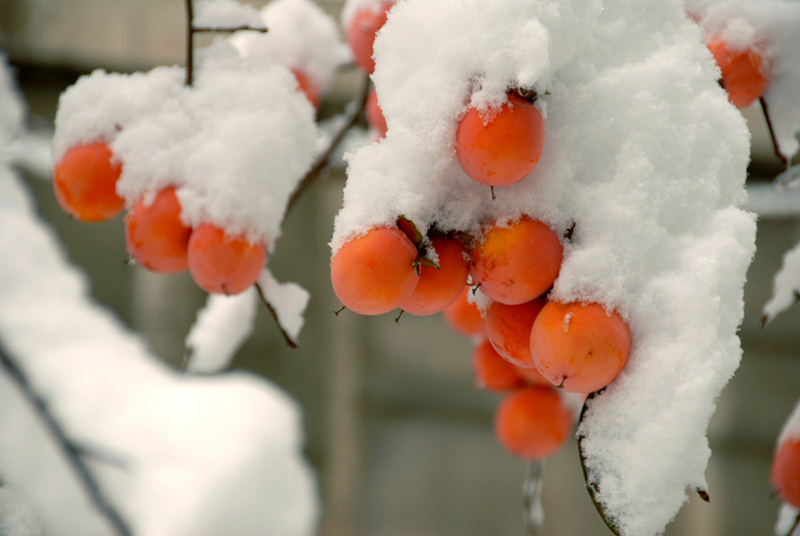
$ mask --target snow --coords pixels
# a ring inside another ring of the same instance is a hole
[[[429,2],[410,0],[396,4],[375,42],[376,69],[372,77],[389,127],[387,138],[350,153],[343,208],[337,216],[331,246],[334,254],[343,243],[375,226],[392,224],[401,213],[421,229],[458,230],[476,236],[487,222],[505,222],[528,214],[548,224],[560,235],[575,222],[575,231],[550,298],[561,301],[596,301],[621,313],[631,328],[634,346],[627,367],[612,385],[590,403],[580,431],[590,481],[599,487],[598,499],[623,536],[660,534],[687,498],[687,489],[706,488],[704,473],[710,453],[705,432],[718,395],[738,366],[742,350],[736,333],[743,314],[743,282],[754,251],[755,217],[739,208],[746,200],[744,185],[750,140],[744,121],[716,82],[718,73],[696,25],[687,18],[680,0],[658,2],[551,0],[533,3],[521,0]],[[503,103],[508,86],[536,89],[546,126],[544,150],[538,167],[520,183],[496,190],[494,201],[488,188],[468,179],[454,158],[455,126],[470,104],[491,109]]]
[[[176,67],[159,67],[147,73],[117,74],[98,71],[82,78],[62,95],[56,120],[54,155],[57,161],[70,146],[105,139],[124,167],[117,188],[129,208],[142,197],[153,196],[162,188],[176,185],[184,222],[193,227],[209,220],[233,235],[245,234],[251,242],[264,241],[270,250],[279,236],[288,198],[311,164],[316,136],[312,107],[298,91],[295,79],[286,68],[261,58],[241,58],[229,44],[220,41],[203,51],[196,70],[194,87],[184,87],[184,70]]]
[[[310,298],[310,294],[300,286],[294,283],[279,283],[268,270],[264,270],[257,281],[263,297],[275,311],[278,323],[291,340],[296,342],[304,323],[304,313]]]
[[[241,26],[248,26],[255,29],[264,28],[265,26],[257,10],[250,5],[242,4],[235,0],[201,0],[196,2],[194,9],[193,26],[207,28],[233,28]]]
[[[800,243],[791,248],[784,255],[781,268],[775,275],[773,281],[773,293],[771,299],[763,306],[764,319],[765,323],[769,322],[782,312],[788,309],[797,302],[797,297],[800,292]]]
[[[35,513],[20,494],[11,488],[7,487],[0,487],[0,534],[7,536],[43,536],[43,528]]]
[[[790,532],[797,519],[798,515],[800,515],[800,511],[791,506],[786,504],[782,504],[775,527],[774,532],[775,536],[793,536],[797,534],[797,530]]]
[[[302,455],[302,433],[299,406],[272,383],[244,372],[213,378],[181,376],[166,368],[137,336],[127,331],[112,314],[90,301],[86,278],[68,263],[52,231],[37,218],[31,197],[13,168],[0,160],[0,225],[7,231],[0,236],[0,289],[0,339],[4,351],[16,362],[72,442],[99,454],[87,462],[105,495],[117,507],[135,534],[165,535],[214,534],[313,534],[318,516],[318,500],[314,475]],[[0,473],[34,508],[49,534],[77,535],[112,533],[90,504],[27,402],[5,374],[0,372]],[[166,89],[185,91],[172,80],[177,71],[166,69],[153,77],[164,85],[142,83],[141,88],[152,96]],[[88,80],[108,80],[122,90],[133,89],[120,81],[126,78],[98,73]],[[101,121],[91,122],[92,110],[85,111],[89,126],[83,134],[95,134],[106,128]],[[116,96],[100,92],[90,107],[102,109]],[[164,104],[182,116],[179,101],[167,99]],[[9,88],[0,86],[0,102],[8,103]],[[118,118],[126,113],[122,106],[114,109]],[[144,83],[146,74],[130,77]],[[125,129],[135,129],[135,123],[125,123]]]
[[[351,20],[357,12],[371,10],[376,12],[383,9],[383,5],[387,3],[394,3],[393,0],[345,0],[342,8],[340,18],[342,28],[348,28]]]
[[[253,287],[236,296],[209,295],[206,305],[200,312],[186,339],[187,372],[198,373],[215,373],[227,368],[237,351],[253,331],[256,313],[257,293]]]
[[[762,42],[767,54],[772,60],[772,78],[764,97],[768,105],[769,111],[781,153],[789,160],[800,150],[796,135],[800,130],[800,102],[796,88],[800,86],[800,57],[796,52],[800,47],[800,32],[796,31],[800,23],[800,6],[797,2],[784,0],[688,0],[686,9],[695,16],[702,28],[704,40],[708,41],[721,31],[726,38],[732,38],[734,43],[744,48],[752,42]]]
[[[243,57],[264,56],[293,70],[298,70],[309,76],[316,89],[322,93],[329,87],[338,67],[350,59],[349,48],[342,42],[334,21],[315,4],[309,0],[275,0],[263,8],[260,14],[264,23],[270,28],[267,34],[255,34],[251,32],[238,32],[231,37],[230,41]]]

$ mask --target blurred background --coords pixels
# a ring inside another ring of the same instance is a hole
[[[343,169],[329,170],[287,218],[283,234],[268,265],[279,280],[300,282],[312,295],[298,349],[289,349],[268,313],[260,310],[256,331],[237,356],[231,368],[250,370],[271,379],[293,395],[305,409],[306,455],[316,469],[324,505],[320,534],[327,536],[410,536],[523,535],[522,487],[527,465],[504,451],[494,438],[492,420],[499,396],[474,389],[471,367],[472,343],[450,331],[443,318],[403,316],[362,317],[347,311],[335,317],[339,304],[328,283],[329,241],[344,182]],[[776,193],[769,182],[780,170],[759,107],[745,110],[754,138],[749,184],[759,214],[758,249],[745,292],[746,313],[741,332],[744,355],[741,367],[723,393],[709,430],[713,456],[707,472],[711,503],[692,496],[667,531],[668,535],[739,536],[771,533],[779,503],[773,497],[767,476],[776,437],[800,394],[800,307],[795,307],[761,330],[761,307],[770,296],[772,279],[784,252],[800,240],[800,199],[792,192]],[[0,0],[0,46],[10,57],[30,109],[31,126],[51,129],[60,93],[80,76],[97,68],[121,71],[147,70],[159,64],[182,64],[184,51],[184,3],[177,0]],[[49,181],[30,176],[42,216],[56,228],[74,262],[87,270],[95,297],[150,341],[153,350],[177,368],[183,355],[183,340],[206,297],[185,274],[166,276],[127,266],[121,218],[102,224],[86,224],[69,219],[57,205]],[[585,491],[574,439],[546,465],[544,490],[545,536],[609,535]],[[362,76],[355,68],[343,69],[319,111],[321,118],[340,112],[358,88]],[[338,20],[340,0],[319,0],[319,6]]]

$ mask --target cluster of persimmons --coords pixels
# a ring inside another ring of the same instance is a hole
[[[548,292],[559,274],[563,256],[562,238],[547,225],[529,215],[510,221],[486,223],[478,237],[451,230],[421,229],[399,214],[394,225],[374,227],[342,244],[330,261],[334,293],[349,310],[366,315],[384,314],[398,308],[413,315],[431,315],[442,311],[456,330],[479,341],[473,357],[477,385],[493,391],[511,391],[497,410],[496,435],[511,452],[523,458],[541,460],[553,454],[566,441],[574,421],[574,413],[556,388],[587,394],[603,388],[615,379],[627,361],[631,343],[630,331],[621,316],[597,303],[563,303],[548,299]],[[536,166],[543,150],[545,125],[533,92],[512,88],[507,95],[507,102],[490,115],[471,107],[459,121],[455,143],[457,160],[467,176],[492,188],[512,185],[527,177]],[[369,73],[374,67],[371,36],[386,21],[386,11],[366,10],[354,16],[347,33],[357,62]],[[470,299],[476,287],[491,300],[482,311]]]

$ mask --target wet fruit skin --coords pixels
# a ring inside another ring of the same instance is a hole
[[[456,138],[456,156],[464,172],[475,181],[490,186],[508,186],[520,181],[530,173],[538,164],[544,145],[544,122],[540,113],[533,103],[510,93],[507,102],[496,113],[487,115],[482,114],[475,108],[470,108],[459,123]]]
[[[468,265],[464,257],[464,247],[459,241],[451,238],[432,238],[431,243],[439,258],[439,268],[422,264],[418,282],[413,292],[401,305],[403,311],[416,315],[431,315],[442,311],[457,300],[466,284],[469,271]]]
[[[800,439],[796,438],[790,438],[781,442],[773,460],[770,476],[771,482],[782,501],[796,508],[800,508]]]
[[[176,273],[188,268],[188,246],[192,230],[180,220],[181,208],[173,186],[159,192],[149,206],[142,199],[129,211],[125,218],[125,235],[128,252],[137,263],[152,271],[163,273]]]
[[[528,302],[517,305],[506,305],[499,302],[494,302],[486,309],[486,326],[488,339],[498,354],[511,363],[523,367],[535,367],[530,351],[530,340],[533,323],[546,302],[543,298],[538,298]]]
[[[56,164],[53,174],[55,194],[60,205],[69,215],[82,221],[95,222],[108,220],[121,212],[124,206],[124,200],[116,192],[116,183],[122,171],[121,165],[113,160],[113,153],[103,141],[71,147]]]
[[[383,2],[374,9],[367,8],[360,10],[353,15],[346,30],[346,38],[352,52],[355,62],[370,75],[374,71],[375,65],[373,57],[373,47],[376,34],[387,21],[388,13],[395,2]]]
[[[518,388],[525,385],[525,380],[518,371],[516,367],[499,355],[488,341],[484,341],[476,346],[473,355],[473,369],[475,377],[475,383],[478,388],[493,391],[503,391]]]
[[[494,300],[509,305],[515,305],[527,302],[540,296],[552,286],[558,275],[563,257],[563,249],[557,235],[544,223],[525,217],[505,227],[491,226],[485,231],[481,241],[473,250],[471,255],[473,260],[471,273],[480,286],[482,292]]]
[[[408,237],[396,227],[376,227],[344,244],[331,259],[331,276],[334,292],[345,307],[357,313],[367,315],[376,315],[386,313],[400,306],[413,292],[419,280],[419,276],[414,272],[414,264],[418,255],[417,249]]]
[[[588,304],[548,302],[538,315],[534,323],[530,341],[532,358],[538,370],[547,380],[569,392],[590,393],[603,388],[614,380],[626,364],[631,349],[631,335],[628,326],[618,313],[607,313],[602,305],[595,303]]]
[[[486,325],[480,311],[476,305],[468,301],[468,294],[472,292],[471,288],[465,286],[460,295],[455,302],[446,308],[443,313],[448,325],[455,331],[462,335],[469,337],[485,337],[486,333]]]
[[[745,108],[764,94],[769,84],[771,76],[771,65],[764,52],[764,47],[757,44],[742,50],[735,50],[727,44],[721,36],[717,36],[708,43],[708,47],[721,71],[722,79],[721,83],[728,94],[730,102],[740,109]]]
[[[512,453],[519,457],[530,460],[542,460],[551,456],[563,446],[568,438],[574,418],[572,412],[555,389],[548,386],[529,386],[517,390],[507,396],[498,408],[495,417],[495,433],[499,441]]]
[[[210,293],[230,295],[236,295],[250,288],[257,280],[263,268],[266,258],[266,253],[263,244],[251,244],[243,236],[229,236],[221,228],[209,223],[203,223],[193,231],[189,242],[188,257],[189,271],[197,285]]]

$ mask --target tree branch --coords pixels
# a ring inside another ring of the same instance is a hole
[[[64,455],[69,465],[75,473],[88,494],[91,501],[112,526],[119,536],[130,536],[132,532],[115,508],[103,495],[98,484],[81,458],[85,451],[71,443],[60,425],[49,411],[46,403],[34,390],[24,373],[0,345],[0,366],[4,369],[8,376],[19,388],[27,400],[35,410],[45,427],[54,439]]]
[[[320,154],[315,163],[300,182],[291,196],[287,205],[287,213],[292,209],[301,195],[320,175],[322,171],[326,168],[333,153],[346,134],[356,123],[359,117],[365,108],[371,84],[367,74],[364,79],[363,86],[361,93],[352,103],[357,103],[343,126],[332,139],[330,144],[327,149]]]

